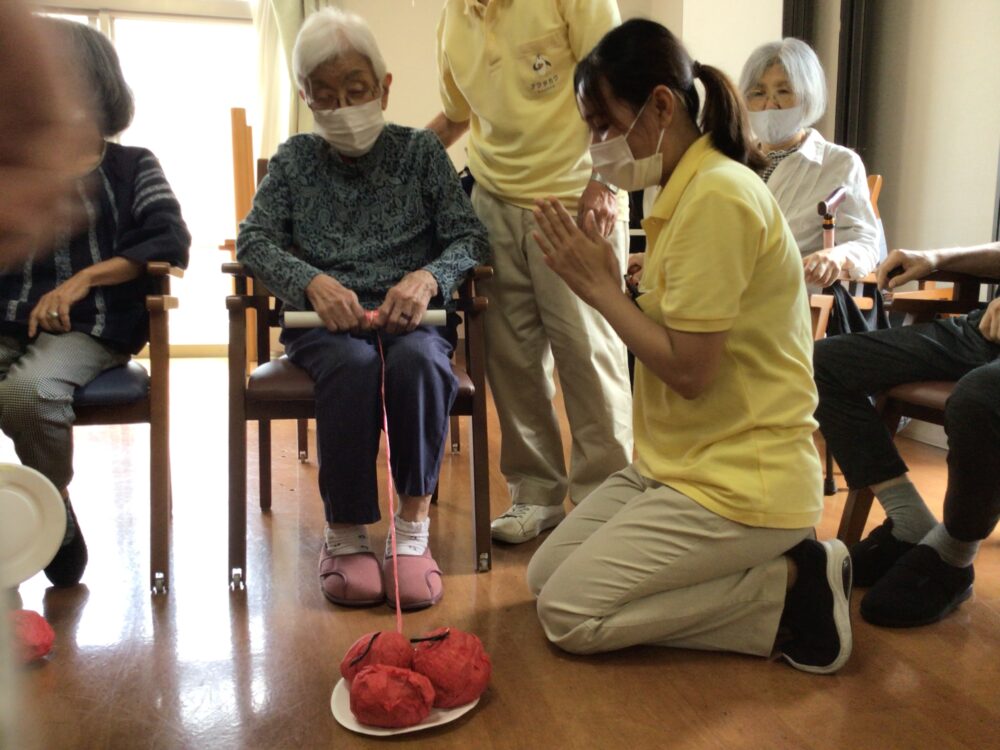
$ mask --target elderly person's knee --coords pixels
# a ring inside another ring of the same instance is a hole
[[[9,434],[44,420],[60,419],[68,424],[72,422],[71,396],[55,392],[49,379],[40,377],[8,377],[0,382],[0,427]]]
[[[954,440],[958,433],[971,430],[977,435],[982,435],[984,421],[992,419],[995,423],[1000,415],[1000,367],[985,366],[976,369],[967,374],[957,382],[946,403],[945,412],[945,424],[950,440]]]
[[[407,382],[423,382],[430,378],[450,377],[451,364],[445,351],[437,346],[437,342],[411,335],[403,336],[394,343],[389,359],[387,370],[387,380],[389,384],[397,383],[401,386]]]

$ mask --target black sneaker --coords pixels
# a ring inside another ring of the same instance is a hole
[[[973,591],[974,569],[972,565],[962,569],[945,563],[934,549],[924,544],[918,544],[901,558],[875,585],[862,600],[860,610],[864,619],[872,624],[888,627],[913,627],[937,622],[971,597]]]
[[[67,499],[66,504],[68,516],[68,533],[61,546],[52,560],[44,569],[45,575],[54,586],[61,587],[69,587],[78,584],[82,577],[88,561],[88,552],[86,543],[71,504]]]
[[[797,566],[797,581],[786,595],[785,606],[781,621],[781,627],[789,632],[789,640],[780,646],[781,656],[794,668],[811,673],[824,674],[836,672],[845,664],[852,651],[852,638],[849,603],[852,581],[851,560],[846,546],[838,540],[823,542],[805,540],[786,553]]]
[[[901,541],[892,535],[893,521],[888,517],[881,525],[873,530],[866,538],[850,547],[850,553],[853,569],[853,585],[860,587],[871,587],[905,554],[915,547],[916,543]]]

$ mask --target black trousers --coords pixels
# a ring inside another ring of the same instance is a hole
[[[945,428],[948,439],[948,483],[944,506],[944,524],[953,537],[966,541],[980,540],[992,533],[1000,514],[1000,346],[986,340],[977,329],[982,310],[966,316],[910,326],[830,337],[815,343],[814,366],[819,399],[816,416],[824,436],[852,489],[887,481],[908,471],[874,406],[871,397],[895,385],[924,380],[957,380],[956,388],[945,406]]]

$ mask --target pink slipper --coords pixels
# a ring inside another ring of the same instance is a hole
[[[323,543],[319,561],[319,574],[322,592],[326,599],[334,603],[347,606],[364,606],[383,602],[385,597],[378,560],[373,553],[369,552],[332,556],[327,548]]]
[[[443,585],[442,574],[428,547],[422,555],[398,555],[397,559],[400,607],[404,610],[414,610],[428,607],[438,602],[443,597]],[[395,591],[392,558],[388,557],[383,561],[382,570],[386,603],[391,607],[395,607]]]

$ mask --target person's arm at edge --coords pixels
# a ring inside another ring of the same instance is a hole
[[[437,114],[425,127],[435,133],[446,148],[451,146],[463,135],[468,131],[470,123],[469,120],[458,122],[450,120],[443,111]]]
[[[877,273],[878,287],[883,288],[894,289],[911,281],[917,280],[936,270],[948,271],[1000,278],[1000,242],[991,242],[978,245],[917,251],[900,249],[892,250],[880,266]],[[887,277],[895,268],[902,268],[902,273],[892,278]]]

